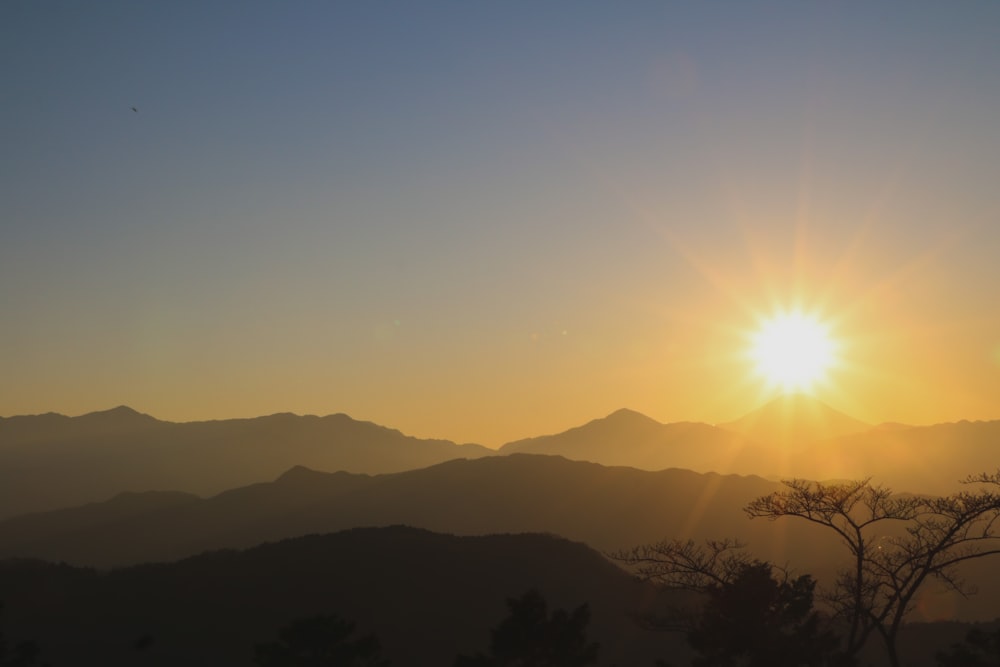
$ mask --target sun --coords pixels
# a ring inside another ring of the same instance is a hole
[[[806,391],[825,379],[827,373],[835,361],[836,346],[829,334],[829,328],[817,319],[798,311],[781,313],[763,322],[757,332],[753,335],[750,355],[758,373],[770,384],[781,388],[786,391]]]

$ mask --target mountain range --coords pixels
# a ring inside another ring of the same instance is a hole
[[[675,469],[654,472],[574,461],[552,456],[517,454],[468,460],[456,460],[413,471],[372,476],[346,473],[322,473],[297,466],[272,482],[237,488],[207,499],[176,493],[125,494],[106,502],[76,508],[16,517],[0,522],[0,558],[27,557],[105,568],[148,562],[166,562],[221,548],[248,548],[263,542],[363,526],[407,525],[449,534],[470,535],[531,532],[559,535],[609,553],[664,539],[740,539],[755,557],[789,565],[825,581],[843,564],[844,551],[832,533],[805,521],[749,520],[741,509],[750,501],[780,488],[778,483],[752,476],[722,475]],[[979,584],[981,595],[948,602],[961,618],[988,618],[998,614],[994,600],[1000,598],[1000,583],[992,574],[995,563],[987,559],[971,562],[962,574]]]
[[[260,418],[181,423],[165,422],[123,406],[74,418],[53,414],[0,418],[0,518],[28,512],[66,507],[105,499],[126,491],[172,490],[210,496],[234,487],[273,479],[296,464],[323,470],[379,473],[409,470],[456,458],[474,458],[496,453],[479,445],[415,438],[385,427],[336,414],[323,417],[276,414]]]
[[[1000,421],[960,422],[927,426],[886,425],[870,426],[806,396],[781,396],[736,421],[715,425],[693,422],[663,424],[634,411],[622,410],[561,433],[508,443],[499,449],[502,454],[517,452],[556,455],[608,465],[623,465],[653,470],[677,467],[703,472],[713,471],[725,474],[759,475],[769,479],[799,478],[821,480],[872,478],[875,482],[902,491],[925,493],[948,493],[960,488],[959,481],[970,475],[996,470],[1000,459]]]
[[[693,422],[661,423],[639,413],[624,409],[561,433],[507,443],[498,450],[437,439],[418,439],[385,427],[337,414],[323,417],[277,414],[259,418],[183,423],[164,422],[126,407],[74,417],[52,414],[0,418],[0,518],[106,500],[122,492],[172,491],[211,496],[236,487],[272,480],[298,464],[318,471],[378,474],[411,470],[458,458],[474,459],[498,454],[531,453],[555,455],[612,466],[627,466],[650,470],[683,468],[695,471],[783,478],[835,479],[871,477],[898,490],[932,493],[953,492],[960,478],[997,469],[1000,421],[964,422],[917,427],[894,424],[871,427],[808,397],[781,397],[736,421],[715,425]]]
[[[358,620],[360,630],[378,632],[394,664],[448,664],[456,653],[485,649],[491,628],[504,616],[503,599],[537,586],[559,607],[592,602],[595,635],[607,648],[603,661],[646,665],[655,657],[675,657],[680,642],[642,634],[627,615],[657,597],[614,565],[614,552],[663,539],[739,539],[754,556],[814,575],[822,586],[843,563],[844,551],[833,534],[805,521],[749,520],[741,510],[749,501],[779,489],[781,476],[820,479],[871,477],[898,490],[932,494],[955,490],[958,478],[996,469],[1000,422],[962,422],[921,427],[892,424],[870,426],[806,397],[780,398],[737,420],[717,425],[689,422],[665,424],[626,409],[560,433],[508,443],[497,451],[476,445],[409,437],[398,431],[337,414],[323,417],[282,414],[250,419],[172,424],[124,407],[74,418],[51,414],[0,419],[0,598],[7,606],[5,636],[36,638],[55,664],[135,664],[140,643],[143,664],[250,664],[252,644],[272,638],[278,627],[298,616],[333,611]],[[980,594],[965,600],[941,595],[928,585],[915,602],[914,620],[995,618],[1000,589],[992,559],[969,561],[959,575],[978,585]]]
[[[169,561],[218,548],[246,548],[265,541],[361,526],[408,525],[446,533],[465,535],[517,532],[553,533],[607,552],[667,537],[703,538],[737,534],[762,546],[776,544],[773,523],[748,521],[740,509],[752,499],[780,488],[778,484],[756,477],[708,475],[675,469],[654,472],[622,467],[609,467],[552,456],[517,454],[468,460],[455,460],[416,470],[372,476],[342,472],[324,473],[297,466],[273,481],[233,489],[204,500],[191,494],[158,492],[122,494],[106,502],[11,518],[0,522],[0,557],[34,557],[80,565],[110,567],[150,561]]]

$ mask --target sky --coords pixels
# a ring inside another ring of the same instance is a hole
[[[172,421],[341,412],[417,435],[495,446],[522,437],[558,432],[628,406],[660,421],[728,422],[759,406],[776,391],[753,371],[747,352],[752,333],[775,312],[803,312],[824,322],[837,346],[837,361],[812,394],[863,421],[919,424],[1000,417],[1000,4],[994,2],[341,2],[37,2],[0,3],[0,416],[55,411],[72,415],[124,405]]]

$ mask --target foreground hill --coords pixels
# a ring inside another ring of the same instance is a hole
[[[600,665],[650,666],[655,658],[667,658],[671,664],[686,665],[691,657],[681,635],[644,631],[632,621],[633,614],[661,610],[673,598],[638,582],[586,546],[551,536],[534,534],[457,537],[402,527],[388,527],[300,537],[241,551],[214,552],[168,564],[136,566],[105,573],[36,561],[0,561],[0,587],[6,604],[2,629],[8,639],[32,638],[41,648],[43,661],[55,665],[115,667],[149,666],[234,667],[252,664],[254,644],[275,640],[278,629],[297,619],[333,612],[357,622],[357,635],[374,634],[380,641],[383,655],[396,667],[452,664],[456,653],[470,654],[488,648],[491,630],[507,615],[506,599],[536,588],[553,608],[571,609],[586,602],[592,614],[587,639],[600,643]],[[901,656],[910,667],[932,667],[934,652],[963,637],[968,628],[951,622],[905,626],[901,639]],[[874,640],[863,656],[864,665],[883,666],[883,648]]]
[[[677,637],[641,631],[627,614],[650,607],[652,592],[586,546],[545,535],[446,536],[409,528],[393,527],[308,536],[265,545],[241,552],[216,552],[170,564],[140,566],[104,573],[36,562],[0,562],[0,590],[4,594],[6,636],[34,638],[42,648],[44,658],[55,665],[245,666],[252,663],[254,644],[275,639],[278,628],[300,617],[332,612],[357,621],[359,633],[375,633],[382,643],[383,653],[397,667],[451,664],[457,654],[488,649],[490,629],[507,615],[505,600],[537,587],[552,607],[572,608],[588,602],[592,613],[589,637],[601,643],[601,664],[650,665],[655,657],[678,654],[681,642]]]
[[[173,490],[205,495],[272,478],[295,465],[372,474],[417,468],[460,457],[474,458],[496,452],[477,445],[460,445],[444,440],[424,440],[340,414],[323,417],[279,414],[259,418],[187,423],[164,422],[122,406],[112,410],[73,417],[54,414],[0,418],[0,517],[103,500],[125,491]]]

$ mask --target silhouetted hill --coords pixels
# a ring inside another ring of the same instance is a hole
[[[202,501],[198,496],[179,492],[126,492],[102,503],[91,503],[75,508],[23,515],[0,521],[4,536],[0,541],[9,540],[10,545],[34,544],[42,536],[54,535],[60,536],[73,535],[75,540],[81,537],[85,539],[94,531],[107,532],[110,527],[128,525],[129,521],[138,517],[141,521],[164,510],[181,508]],[[35,555],[30,547],[23,553]]]
[[[778,487],[762,478],[693,473],[685,470],[647,471],[603,466],[537,454],[452,461],[419,470],[376,476],[317,472],[298,467],[272,482],[235,489],[206,500],[183,501],[130,515],[121,509],[122,499],[109,505],[109,517],[103,522],[94,520],[95,506],[16,518],[0,523],[0,557],[27,556],[104,567],[151,561],[167,561],[218,548],[247,548],[265,541],[363,526],[409,525],[436,531],[466,535],[525,532],[555,533],[608,552],[666,538],[705,538],[736,537],[747,541],[756,555],[823,574],[829,571],[840,555],[833,537],[810,525],[747,520],[741,509],[747,502]]]
[[[758,442],[789,447],[798,447],[817,441],[867,431],[870,427],[866,424],[832,408],[814,398],[801,394],[787,394],[774,399],[758,409],[734,421],[718,425],[723,428],[743,435]]]
[[[845,565],[843,549],[832,534],[804,521],[751,521],[741,512],[746,503],[777,488],[776,484],[760,478],[695,473],[683,470],[650,471],[607,467],[555,457],[520,455],[448,462],[420,470],[376,476],[315,472],[298,466],[272,482],[235,489],[205,500],[158,494],[129,494],[105,503],[0,521],[0,557],[28,556],[104,567],[149,561],[168,561],[213,549],[249,547],[267,541],[361,526],[410,525],[442,532],[470,535],[527,531],[562,535],[607,552],[667,538],[737,538],[747,543],[754,556],[784,564],[827,581],[835,568]],[[930,596],[918,602],[916,620],[943,617],[989,619],[999,615],[1000,581],[995,576],[995,559],[972,561],[961,574],[980,588],[980,594],[967,599]]]
[[[251,547],[264,541],[367,525],[410,525],[442,532],[471,535],[504,532],[548,532],[581,541],[601,550],[619,549],[669,536],[714,537],[737,534],[752,539],[764,549],[779,548],[778,557],[785,560],[780,541],[774,539],[774,524],[747,521],[740,509],[750,500],[778,488],[777,484],[755,477],[723,476],[675,469],[655,472],[603,466],[556,457],[522,454],[469,460],[456,460],[417,470],[376,476],[316,472],[298,466],[270,483],[260,483],[228,491],[206,500],[180,498],[142,512],[134,511],[139,496],[74,509],[17,517],[0,522],[0,557],[27,556],[105,567],[147,561],[171,560],[211,549]],[[106,507],[105,520],[94,519]]]
[[[208,499],[140,493],[80,508],[18,517],[0,522],[0,557],[30,557],[105,567],[152,561],[168,561],[215,549],[251,547],[262,542],[364,526],[406,525],[461,535],[527,532],[557,534],[607,552],[668,538],[737,538],[746,542],[755,556],[785,564],[823,579],[844,563],[844,552],[832,534],[806,522],[748,520],[741,509],[751,500],[779,488],[777,484],[760,478],[696,473],[684,470],[646,471],[624,467],[612,468],[555,457],[517,454],[511,456],[451,461],[424,469],[376,476],[316,472],[298,466],[272,482],[237,488]],[[982,593],[967,600],[950,600],[947,607],[961,618],[993,618],[1000,613],[995,601],[1000,598],[1000,581],[994,575],[996,560],[974,561],[962,572]]]
[[[150,416],[138,412],[126,406],[119,406],[109,410],[90,413],[76,417],[70,417],[55,413],[7,417],[0,417],[0,451],[57,440],[113,435],[119,433],[132,433],[145,430],[163,423]]]
[[[479,445],[460,445],[444,440],[426,440],[405,436],[401,432],[339,414],[323,417],[280,414],[252,419],[181,423],[163,422],[123,406],[74,418],[54,414],[0,418],[0,517],[103,500],[124,491],[174,490],[206,495],[254,482],[272,479],[295,464],[323,470],[346,470],[362,473],[380,473],[413,469],[460,457],[472,458],[496,453]]]
[[[681,638],[640,630],[627,614],[653,605],[652,592],[584,545],[545,535],[447,536],[410,528],[393,527],[308,536],[243,550],[215,552],[169,564],[140,566],[104,573],[30,561],[0,562],[0,590],[4,594],[6,635],[35,638],[53,665],[242,666],[252,664],[254,644],[275,639],[278,628],[297,618],[331,612],[357,621],[359,634],[376,633],[386,656],[397,667],[451,664],[456,654],[488,649],[490,629],[508,614],[505,600],[536,587],[553,607],[572,608],[587,602],[592,612],[589,637],[601,643],[601,664],[650,665],[655,657],[683,655]],[[140,653],[133,647],[144,636],[150,647]]]

